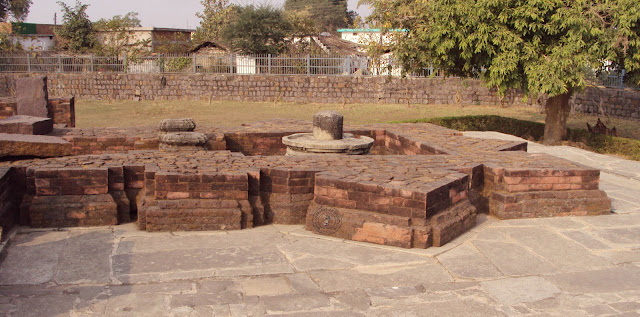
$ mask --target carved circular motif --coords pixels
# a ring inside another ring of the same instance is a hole
[[[321,234],[331,234],[336,232],[340,228],[341,224],[341,216],[338,210],[332,208],[322,207],[316,211],[313,216],[313,225],[317,232]]]

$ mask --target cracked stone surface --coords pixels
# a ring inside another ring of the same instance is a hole
[[[640,164],[571,149],[530,145],[534,151],[550,153],[581,162],[586,156],[602,169],[602,187],[613,201],[616,213],[609,216],[526,219],[501,221],[480,214],[476,227],[443,247],[426,249],[402,249],[349,241],[313,234],[296,225],[272,225],[239,231],[201,232],[143,232],[128,224],[110,227],[49,230],[21,229],[12,240],[0,268],[0,316],[376,316],[638,316],[640,312]]]

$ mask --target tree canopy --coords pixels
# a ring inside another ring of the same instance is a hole
[[[74,52],[85,52],[91,49],[96,45],[95,30],[92,23],[89,19],[86,10],[89,5],[80,3],[78,0],[75,6],[71,7],[60,1],[56,2],[60,5],[63,12],[63,24],[58,28],[55,31],[60,48]]]
[[[638,68],[638,9],[640,5],[636,0],[454,0],[373,0],[374,16],[382,27],[409,29],[393,50],[406,69],[424,68],[432,65],[444,71],[446,75],[481,78],[490,87],[496,87],[501,94],[511,88],[520,89],[526,93],[545,94],[550,97],[547,106],[547,126],[554,130],[549,121],[551,104],[561,107],[558,111],[567,112],[568,101],[572,93],[585,87],[587,70],[602,68],[607,60],[614,65],[621,65],[632,71]],[[558,131],[545,134],[545,141],[555,142],[566,135],[566,128],[556,127]],[[558,122],[566,124],[566,118],[561,115]]]
[[[222,33],[223,40],[233,49],[246,54],[276,54],[282,52],[285,48],[285,39],[290,33],[292,28],[291,24],[285,17],[283,11],[268,5],[261,5],[257,7],[252,5],[235,7],[235,19],[225,26]]]
[[[24,19],[28,15],[32,0],[0,0],[0,22],[6,21],[10,18],[20,21]]]
[[[312,20],[313,20],[316,28],[316,32],[321,32],[325,31],[334,32],[339,28],[343,28],[352,26],[357,15],[354,11],[349,11],[347,8],[347,0],[286,0],[284,4],[285,11],[299,11],[307,12]]]
[[[123,16],[117,15],[110,19],[101,19],[94,23],[94,29],[101,34],[99,36],[103,38],[100,50],[102,54],[111,56],[114,55],[119,55],[123,53],[132,54],[137,54],[149,44],[149,40],[140,40],[136,38],[128,31],[133,27],[140,27],[141,23],[136,12],[129,12]]]
[[[202,0],[201,3],[203,7],[203,12],[199,12],[195,15],[201,19],[200,26],[196,28],[193,38],[194,43],[198,44],[209,41],[214,42],[221,40],[222,35],[222,31],[227,24],[232,20],[235,12],[232,6],[230,6],[228,0]]]

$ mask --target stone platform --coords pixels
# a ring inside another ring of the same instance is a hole
[[[53,120],[49,118],[36,117],[20,115],[16,115],[4,119],[0,119],[0,133],[15,134],[38,135],[45,135],[51,133],[53,129]]]
[[[25,182],[19,216],[23,224],[41,227],[58,226],[103,225],[126,222],[136,216],[139,230],[155,231],[243,229],[265,224],[306,224],[306,229],[318,233],[347,239],[408,248],[441,246],[475,226],[477,213],[489,213],[499,218],[520,218],[608,214],[611,210],[610,200],[599,188],[599,170],[543,154],[526,153],[527,142],[518,141],[486,140],[463,137],[458,131],[426,124],[397,124],[345,127],[346,132],[375,139],[371,156],[341,156],[337,155],[284,157],[285,148],[281,141],[282,136],[308,131],[309,122],[280,120],[227,129],[201,127],[196,131],[207,135],[209,151],[158,152],[157,130],[152,128],[118,129],[57,129],[52,133],[70,142],[75,156],[4,162],[0,166],[12,167],[14,177]]]

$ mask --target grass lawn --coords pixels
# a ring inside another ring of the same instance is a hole
[[[245,123],[277,118],[301,119],[311,121],[314,113],[323,110],[335,110],[344,115],[346,124],[360,124],[410,120],[422,118],[447,117],[473,115],[497,115],[531,121],[544,122],[544,115],[539,108],[531,108],[487,106],[430,105],[382,104],[354,104],[278,103],[266,102],[204,101],[111,101],[76,100],[76,123],[78,127],[118,127],[155,125],[163,118],[193,117],[198,125],[235,126]],[[601,118],[608,127],[616,126],[621,137],[640,139],[640,123],[636,121],[611,118]],[[570,128],[586,129],[586,121],[594,125],[597,117],[574,113],[570,118],[568,124]]]

